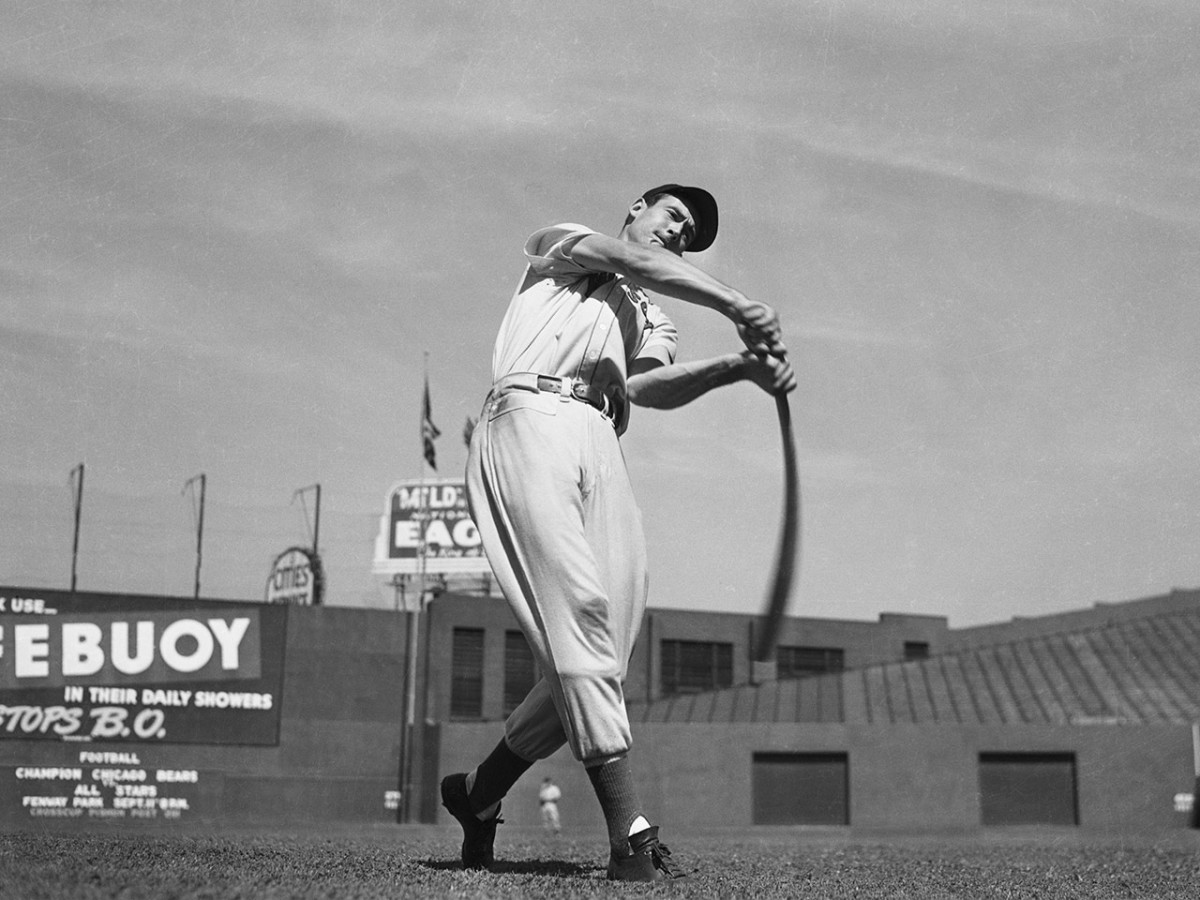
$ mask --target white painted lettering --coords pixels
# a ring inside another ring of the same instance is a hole
[[[137,704],[137,698],[136,689],[115,687],[89,687],[88,690],[91,703],[108,705],[113,704]]]
[[[113,622],[111,633],[111,653],[113,666],[119,671],[125,674],[139,674],[146,671],[154,661],[154,623],[149,621],[140,621],[135,623],[136,633],[136,655],[130,656],[129,622]]]
[[[396,522],[394,541],[394,545],[397,549],[404,548],[414,548],[419,546],[420,538],[420,534],[417,522],[412,520]]]
[[[124,737],[128,735],[128,730],[125,726],[127,712],[123,707],[106,706],[93,708],[89,714],[94,719],[90,736],[101,738],[111,738]]]
[[[173,622],[164,629],[160,644],[160,654],[168,666],[180,672],[188,673],[197,671],[209,662],[212,656],[214,645],[212,633],[201,623],[193,619],[183,619]],[[195,641],[196,647],[190,654],[186,654],[179,649],[179,641],[185,637],[190,637]]]
[[[100,626],[89,622],[69,622],[62,625],[62,675],[67,676],[88,676],[96,674],[104,665],[105,657],[100,645],[103,634]]]
[[[14,669],[16,678],[29,678],[46,677],[49,671],[48,654],[49,625],[44,624],[18,625],[13,626],[14,654]]]
[[[453,529],[453,540],[456,546],[467,548],[481,546],[481,540],[478,530],[474,522],[470,519],[464,519],[457,522]]]
[[[197,770],[157,770],[156,775],[156,781],[162,783],[195,783],[199,781]]]
[[[445,547],[452,547],[454,543],[450,535],[449,530],[444,520],[435,520],[430,522],[425,534],[426,543],[429,545],[435,545]]]
[[[240,617],[228,622],[221,619],[209,619],[208,624],[221,649],[221,667],[226,670],[235,670],[239,668],[239,647],[250,625],[250,618]]]

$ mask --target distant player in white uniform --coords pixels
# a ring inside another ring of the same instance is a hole
[[[556,835],[561,832],[561,823],[558,803],[562,796],[561,790],[548,775],[543,780],[538,792],[539,805],[544,828]]]
[[[616,238],[570,223],[536,231],[525,243],[526,267],[501,326],[493,354],[493,386],[472,437],[467,467],[467,486],[473,516],[495,576],[529,642],[543,676],[506,722],[504,737],[477,769],[442,779],[442,802],[463,827],[462,860],[465,868],[490,867],[501,799],[535,760],[547,758],[565,744],[586,769],[606,819],[610,845],[608,878],[625,881],[658,881],[683,875],[642,812],[627,757],[632,741],[621,688],[647,599],[646,555],[641,521],[618,439],[628,425],[629,403],[658,408],[678,407],[719,386],[748,379],[770,393],[792,391],[796,386],[775,310],[719,282],[682,258],[682,252],[706,250],[717,234],[716,200],[701,188],[665,184],[635,199]],[[731,320],[747,349],[703,361],[676,363],[676,329],[645,291],[717,311]]]

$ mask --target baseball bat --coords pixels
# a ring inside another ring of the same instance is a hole
[[[784,467],[784,506],[781,533],[771,585],[764,612],[760,618],[754,655],[754,661],[766,662],[773,657],[781,626],[793,584],[798,557],[801,515],[798,466],[789,403],[786,394],[780,393],[775,398],[783,447]]]

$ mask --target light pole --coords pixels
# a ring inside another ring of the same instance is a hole
[[[70,590],[73,594],[76,590],[77,578],[77,561],[79,542],[81,518],[81,512],[84,478],[84,465],[82,462],[72,468],[69,476],[72,489],[74,514],[74,522],[72,554]]]
[[[182,493],[186,493],[195,482],[199,481],[199,510],[197,526],[197,535],[194,598],[199,599],[200,593],[200,583],[204,518],[206,483],[206,475],[202,473],[189,479],[185,483]]]
[[[314,522],[312,532],[312,550],[314,557],[318,554],[319,548],[320,507],[321,503],[321,485],[317,483],[307,487],[295,490],[293,497],[293,503],[297,497],[300,497],[303,504],[303,494],[308,491],[314,491],[315,496],[314,503]],[[306,526],[307,524],[307,508],[306,510]]]

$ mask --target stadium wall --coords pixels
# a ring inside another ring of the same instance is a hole
[[[398,764],[404,692],[405,620],[394,612],[324,607],[288,607],[282,683],[278,698],[278,742],[267,746],[235,745],[214,736],[211,742],[17,740],[10,734],[0,735],[0,826],[96,825],[99,820],[135,823],[350,821],[395,821],[397,815],[389,796],[399,785]],[[183,613],[197,609],[188,600],[152,598]],[[62,600],[53,592],[37,592],[51,604]],[[32,776],[53,771],[59,774],[46,780]],[[56,799],[63,803],[61,810],[48,803]]]
[[[1173,795],[1193,789],[1191,731],[1187,726],[1005,726],[786,724],[647,724],[634,725],[634,769],[648,814],[669,829],[753,825],[752,776],[754,753],[847,754],[849,777],[849,828],[867,830],[918,832],[968,831],[982,829],[979,772],[980,753],[1074,754],[1079,828],[1117,833],[1188,826],[1187,816],[1174,809]],[[549,774],[564,790],[562,813],[567,826],[604,828],[589,784],[581,768],[564,749],[531,769],[515,787],[503,806],[506,823],[533,828],[538,822],[536,792],[539,780]],[[501,732],[497,723],[443,725],[442,771],[466,770],[491,749]],[[451,822],[442,810],[438,821]]]
[[[24,740],[0,733],[0,825],[43,828],[112,819],[153,822],[282,823],[300,821],[394,822],[404,698],[406,618],[391,611],[289,606],[284,617],[282,672],[277,698],[278,739],[252,746],[216,737],[192,742]],[[937,831],[981,828],[979,754],[1005,752],[1073,754],[1080,827],[1114,830],[1187,825],[1171,800],[1194,785],[1190,726],[1144,724],[1013,725],[873,723],[856,714],[847,721],[774,722],[710,721],[699,723],[635,721],[635,769],[647,807],[656,819],[689,827],[756,824],[752,797],[754,753],[845,754],[848,771],[848,823],[852,828]],[[463,620],[481,624],[480,609],[464,604],[463,617],[434,617],[432,652],[422,657],[419,669],[430,676],[430,717],[420,708],[416,760],[421,821],[449,821],[437,801],[437,782],[444,773],[469,769],[489,751],[502,734],[502,720],[454,721],[440,714],[447,653],[437,635]],[[528,772],[505,804],[505,818],[516,825],[537,825],[536,785],[545,774],[553,775],[567,793],[562,810],[569,825],[602,827],[585,774],[564,750]],[[116,787],[155,787],[153,802],[116,810]],[[22,798],[60,796],[71,815],[36,815]],[[186,598],[149,598],[163,608],[212,615]],[[79,778],[18,778],[18,769],[80,771]],[[120,772],[125,785],[101,784],[96,771]],[[39,592],[49,604],[63,601],[56,592]]]

